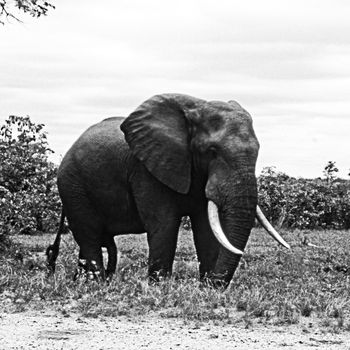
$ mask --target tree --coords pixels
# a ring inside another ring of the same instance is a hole
[[[4,19],[12,18],[18,21],[20,21],[17,16],[14,15],[14,11],[17,9],[25,13],[29,14],[33,17],[39,17],[43,15],[47,15],[47,13],[50,8],[53,9],[56,7],[49,2],[42,0],[0,0],[0,23],[4,25]]]
[[[332,183],[337,177],[336,174],[339,170],[336,166],[336,162],[334,161],[329,161],[325,167],[323,173],[328,183]]]

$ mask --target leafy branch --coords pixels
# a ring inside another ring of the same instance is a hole
[[[10,1],[6,0],[0,0],[0,23],[4,25],[5,23],[3,18],[10,18],[14,19],[19,22],[21,22],[21,20],[13,14],[14,8],[17,8],[24,13],[28,13],[33,17],[37,18],[43,15],[46,15],[50,8],[53,9],[56,7],[49,2],[42,0],[14,0]]]

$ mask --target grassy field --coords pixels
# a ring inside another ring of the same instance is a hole
[[[84,316],[96,317],[100,315],[111,316],[125,315],[131,317],[148,314],[158,317],[179,318],[200,322],[210,320],[219,323],[244,322],[247,327],[256,322],[267,324],[291,324],[300,323],[320,326],[337,331],[350,329],[350,232],[340,231],[307,231],[281,232],[292,246],[292,252],[281,248],[259,228],[252,232],[247,248],[232,282],[224,293],[201,285],[198,281],[198,268],[191,233],[186,231],[180,232],[173,277],[157,285],[150,285],[147,280],[147,247],[145,235],[133,235],[118,237],[117,242],[119,252],[118,273],[110,283],[87,282],[83,279],[73,282],[72,278],[77,262],[77,248],[70,234],[64,236],[58,261],[57,271],[54,276],[47,276],[44,252],[47,245],[53,241],[53,235],[33,236],[13,236],[16,245],[10,255],[5,254],[0,257],[0,312],[19,312],[29,310],[55,310],[68,316],[72,313],[79,313]],[[317,246],[309,246],[308,242]]]

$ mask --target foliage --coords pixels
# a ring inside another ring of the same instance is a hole
[[[328,228],[339,229],[350,229],[350,182],[346,180],[337,179],[335,174],[338,170],[335,166],[335,162],[329,162],[325,168],[325,179],[318,178],[316,179],[293,178],[270,167],[264,169],[258,179],[259,193],[259,202],[267,218],[274,224],[279,227],[284,226],[284,227],[304,229]]]
[[[44,0],[0,0],[0,23],[4,25],[3,17],[8,18],[12,18],[18,21],[20,20],[14,15],[14,11],[16,8],[24,13],[28,13],[33,17],[39,17],[43,15],[47,15],[48,10],[56,7],[49,2]]]
[[[3,235],[18,232],[29,233],[52,230],[57,221],[57,213],[60,207],[60,203],[56,186],[56,166],[47,159],[53,151],[49,149],[46,134],[43,130],[44,125],[34,123],[27,117],[10,116],[0,130],[0,231]]]
[[[333,161],[329,161],[325,167],[323,173],[325,177],[328,182],[333,182],[336,178],[336,173],[340,170],[335,166],[335,162]]]

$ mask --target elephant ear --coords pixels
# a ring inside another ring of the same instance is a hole
[[[121,130],[125,133],[125,138],[130,147],[132,152],[158,180],[177,192],[186,193],[189,191],[191,179],[191,157],[189,143],[189,127],[192,118],[196,118],[200,107],[204,101],[190,96],[177,94],[166,94],[162,95],[157,95],[147,100],[138,107],[134,112],[129,115],[121,125]]]

